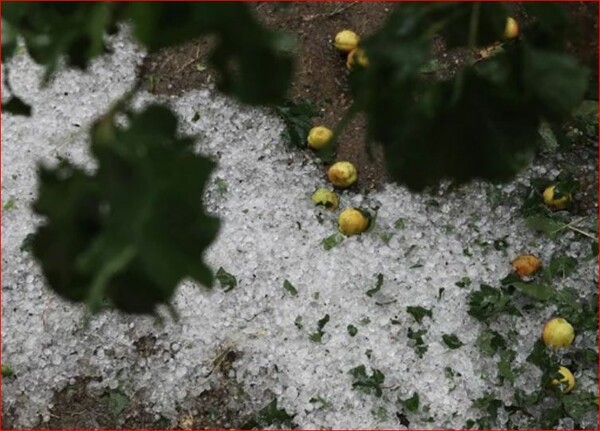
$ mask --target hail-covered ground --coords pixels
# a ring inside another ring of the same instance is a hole
[[[561,283],[586,295],[596,289],[596,259],[584,261],[590,250],[573,231],[554,241],[527,229],[519,212],[520,194],[533,175],[555,176],[559,168],[535,164],[513,182],[499,187],[476,183],[439,195],[414,194],[397,185],[386,185],[382,191],[365,196],[352,192],[341,192],[341,206],[378,208],[375,229],[361,236],[348,238],[326,251],[321,241],[337,232],[336,213],[315,207],[309,197],[316,188],[329,186],[317,163],[306,153],[288,148],[282,139],[283,123],[267,110],[245,107],[208,89],[166,99],[142,93],[135,102],[138,107],[153,101],[168,103],[181,117],[181,133],[198,135],[198,151],[219,161],[205,197],[209,211],[223,219],[220,234],[205,256],[214,270],[222,267],[237,278],[238,286],[227,292],[184,283],[178,290],[174,304],[181,318],[158,323],[150,317],[129,317],[111,311],[92,318],[86,327],[84,308],[63,301],[47,288],[37,264],[21,244],[40,222],[29,208],[36,195],[36,167],[39,162],[52,163],[63,157],[93,169],[87,150],[87,132],[92,121],[131,86],[144,53],[124,36],[113,40],[115,54],[97,60],[86,73],[64,70],[45,88],[39,87],[43,70],[22,52],[13,61],[9,77],[15,92],[35,107],[31,118],[2,115],[2,202],[12,201],[2,218],[2,359],[17,375],[3,381],[3,408],[15,411],[16,426],[27,427],[49,420],[52,394],[83,376],[102,377],[89,383],[95,393],[117,389],[127,396],[142,396],[147,409],[176,423],[191,401],[215,384],[214,361],[225,348],[237,352],[227,376],[244,391],[249,407],[257,410],[275,398],[300,428],[402,428],[401,418],[408,420],[411,428],[463,427],[467,419],[482,415],[471,404],[492,391],[510,406],[513,391],[494,386],[498,358],[483,355],[475,343],[483,325],[467,314],[467,293],[484,283],[496,286],[510,271],[510,261],[519,254],[534,253],[547,262],[556,251],[580,259],[576,272]],[[546,320],[554,316],[552,306],[521,318],[499,318],[491,327],[505,334],[510,328],[516,335],[514,368],[523,368],[513,385],[531,393],[538,388],[541,371],[525,361]],[[354,377],[349,371],[364,364],[367,377],[377,370],[384,374],[381,398],[353,388]],[[595,390],[595,370],[582,371],[576,376],[580,390]],[[141,356],[133,343],[146,336],[156,336],[153,354]],[[419,324],[406,308],[417,305],[432,311]],[[595,334],[578,334],[576,344],[595,348]],[[416,342],[408,336],[409,332],[421,332],[426,351],[419,357]],[[455,334],[464,345],[451,350],[442,339],[445,334]],[[420,406],[414,413],[401,405],[417,392]],[[315,340],[319,321],[328,315],[320,342]],[[380,291],[365,293],[377,286],[378,274],[384,276]],[[285,279],[295,287],[297,296],[283,288]],[[480,246],[504,239],[506,247]],[[472,281],[468,287],[457,286],[465,276]],[[593,429],[596,417],[591,415],[586,424]]]

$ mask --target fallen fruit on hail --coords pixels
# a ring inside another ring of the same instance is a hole
[[[352,163],[346,161],[342,161],[334,164],[329,168],[328,173],[328,177],[332,184],[337,187],[341,188],[345,188],[350,186],[356,181],[357,177],[357,173],[356,169]]]
[[[369,219],[360,211],[356,209],[352,208],[346,208],[340,215],[338,219],[339,231],[345,235],[350,236],[359,234],[365,231],[368,227],[369,223]]]
[[[315,191],[312,196],[312,200],[316,205],[320,205],[324,206],[329,209],[337,209],[339,205],[339,200],[337,195],[333,192],[326,189],[322,188]]]
[[[318,126],[312,128],[309,133],[307,138],[308,146],[314,149],[321,149],[325,147],[331,140],[333,136],[333,132],[329,129],[323,126]]]
[[[349,52],[356,48],[357,48],[360,38],[356,33],[350,30],[341,30],[335,37],[334,46],[340,51],[345,52]]]
[[[530,277],[542,267],[541,262],[536,256],[532,255],[521,255],[512,261],[512,266],[515,272],[521,277]]]
[[[555,209],[565,209],[571,203],[572,197],[570,193],[565,193],[560,196],[557,196],[556,189],[556,185],[551,185],[544,190],[543,195],[543,199],[545,204],[549,207]]]
[[[506,22],[505,29],[503,35],[503,39],[513,39],[517,37],[519,33],[519,27],[517,22],[514,18],[510,17],[508,17]]]
[[[555,386],[557,385],[561,385],[561,390],[563,394],[567,394],[572,391],[575,386],[575,378],[571,371],[567,368],[563,366],[560,366],[558,372],[564,377],[559,380],[555,379],[552,380],[551,384]]]
[[[542,340],[547,347],[558,348],[565,348],[570,346],[575,336],[574,329],[568,321],[562,318],[554,318],[547,322],[544,326],[542,333]]]
[[[360,48],[356,48],[351,51],[348,55],[346,64],[348,69],[352,70],[355,64],[357,64],[361,67],[367,67],[369,63],[368,58],[364,50]]]

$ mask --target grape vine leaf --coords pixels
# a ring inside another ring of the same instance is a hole
[[[93,312],[109,304],[120,310],[132,313],[153,313],[158,303],[168,303],[178,284],[185,278],[191,278],[208,287],[213,283],[212,271],[202,261],[204,251],[218,233],[219,221],[205,213],[202,202],[203,193],[214,165],[210,159],[194,154],[192,138],[176,136],[177,120],[171,110],[154,104],[140,113],[130,113],[127,127],[117,126],[111,115],[100,118],[93,127],[91,149],[99,167],[92,175],[64,161],[54,168],[39,167],[40,183],[38,197],[34,204],[35,212],[47,219],[34,234],[32,249],[51,288],[66,299],[79,302],[85,301]]]

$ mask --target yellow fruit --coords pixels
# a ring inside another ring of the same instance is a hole
[[[572,343],[575,336],[574,329],[569,322],[562,318],[554,318],[546,323],[542,332],[542,340],[547,347],[558,348],[568,348]]]
[[[355,167],[350,162],[342,161],[334,164],[329,168],[328,173],[328,177],[332,184],[337,187],[342,188],[346,188],[352,185],[356,181],[357,177],[357,172]]]
[[[521,255],[512,261],[512,266],[515,272],[521,277],[530,277],[542,267],[541,262],[536,256],[532,255]]]
[[[329,209],[337,209],[339,205],[339,200],[337,195],[333,192],[329,190],[321,188],[315,191],[312,196],[312,201],[317,205],[322,205]]]
[[[323,126],[318,126],[312,128],[309,133],[307,138],[308,146],[314,149],[321,149],[325,147],[331,140],[333,136],[333,132],[329,129]]]
[[[357,64],[361,67],[367,67],[369,63],[368,58],[364,50],[360,48],[355,48],[348,54],[346,63],[348,70],[352,70],[355,64]]]
[[[545,204],[549,207],[555,209],[565,209],[571,202],[573,196],[569,193],[564,194],[559,198],[555,198],[556,185],[551,185],[544,190],[543,195],[543,199]]]
[[[348,236],[360,234],[366,230],[369,224],[369,219],[360,211],[356,209],[352,208],[346,208],[339,216],[338,220],[339,230],[343,234]]]
[[[360,38],[356,33],[350,30],[343,30],[336,34],[334,44],[336,48],[340,51],[345,52],[349,52],[356,48],[359,44]]]
[[[514,18],[510,17],[508,17],[506,23],[504,32],[502,37],[506,40],[508,39],[512,39],[516,38],[519,34],[519,27],[517,22]]]
[[[563,366],[560,366],[558,372],[564,377],[559,380],[555,379],[552,380],[551,384],[556,386],[557,385],[561,385],[561,389],[562,393],[567,394],[572,391],[575,386],[575,378],[571,371],[567,368]]]

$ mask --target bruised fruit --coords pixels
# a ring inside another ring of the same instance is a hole
[[[332,184],[337,187],[342,188],[346,188],[352,185],[356,181],[357,177],[357,173],[356,169],[352,163],[344,161],[342,161],[334,164],[329,168],[328,173],[328,177]]]

